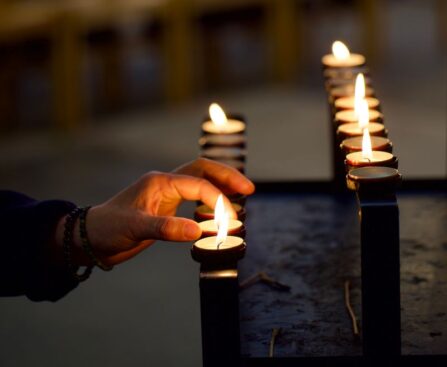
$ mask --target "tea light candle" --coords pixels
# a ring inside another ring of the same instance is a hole
[[[394,155],[388,152],[380,151],[372,151],[371,156],[367,158],[363,156],[362,152],[357,152],[349,153],[346,157],[346,162],[348,166],[353,167],[376,166],[388,166],[392,163],[394,163],[395,159]]]
[[[227,235],[230,224],[230,219],[225,210],[223,203],[222,196],[220,195],[216,204],[215,213],[214,225],[217,224],[217,235],[203,238],[194,243],[191,251],[194,259],[200,262],[221,263],[233,262],[242,257],[245,252],[245,243],[241,237]],[[215,228],[210,225],[210,229],[207,224],[203,224],[212,221],[206,221],[199,224],[206,230]],[[241,229],[242,223],[238,221],[240,226]]]
[[[337,125],[349,123],[353,123],[358,121],[358,117],[355,111],[356,110],[343,110],[335,113],[335,121]],[[370,108],[369,113],[369,121],[375,122],[380,121],[380,123],[383,119],[383,114],[380,112],[376,110],[371,110]]]
[[[224,251],[230,249],[234,249],[239,247],[245,243],[242,238],[234,236],[227,236],[225,240],[217,247],[217,236],[213,236],[211,237],[207,237],[199,240],[195,242],[194,246],[198,249],[202,250],[215,252],[216,251]]]
[[[363,128],[357,123],[348,123],[346,124],[342,124],[338,126],[337,130],[337,134],[340,140],[357,136],[362,136],[363,132]],[[371,122],[368,124],[368,128],[371,135],[378,136],[386,136],[385,126],[383,124],[375,122]]]
[[[353,168],[356,168],[368,166],[385,166],[397,168],[397,160],[391,153],[382,151],[373,151],[370,137],[368,128],[365,128],[363,132],[362,145],[362,152],[357,152],[349,153],[346,157],[345,163],[348,171]]]
[[[218,238],[218,235],[201,239],[195,242],[192,247],[191,252],[193,259],[203,264],[218,265],[225,265],[234,264],[244,256],[246,248],[246,244],[242,238],[234,236],[226,236],[223,241]]]
[[[215,214],[213,209],[208,206],[204,204],[203,204],[196,207],[194,215],[194,219],[199,222],[207,220],[211,220],[214,219]],[[237,219],[241,221],[244,221],[246,217],[246,210],[240,205],[236,203],[232,203],[232,206],[237,215]]]
[[[340,41],[335,41],[332,45],[332,54],[324,55],[322,59],[322,63],[324,67],[339,68],[354,67],[362,65],[365,63],[365,56],[358,54],[351,54],[349,50],[345,44]]]
[[[207,134],[240,134],[244,132],[246,127],[245,123],[241,121],[233,119],[227,119],[226,115],[222,109],[217,103],[212,103],[209,108],[209,112],[211,120],[205,121],[202,125],[202,131]]]
[[[337,98],[334,103],[334,106],[337,111],[344,110],[354,110],[355,106],[355,97],[353,96],[347,96],[349,97],[345,97]],[[380,103],[378,99],[373,97],[366,97],[363,99],[365,99],[367,103],[370,110],[378,110],[380,105]]]
[[[372,135],[385,135],[385,130],[384,125],[376,122],[369,122],[369,110],[367,104],[365,100],[361,100],[359,103],[358,112],[358,123],[348,123],[339,125],[337,130],[337,134],[340,140],[344,140],[348,137],[359,136],[363,135],[363,130],[367,127]]]
[[[202,229],[202,234],[201,238],[203,238],[217,235],[219,229],[216,220],[212,219],[210,220],[206,220],[198,223],[200,228]],[[245,228],[242,222],[238,220],[232,219],[228,219],[228,227],[227,231],[229,235],[237,236],[245,239]]]
[[[356,137],[350,138],[343,140],[341,144],[340,143],[340,148],[346,153],[358,152],[362,150],[362,141],[363,139],[361,135]],[[392,142],[387,138],[379,136],[371,136],[371,145],[373,150],[378,151],[386,151],[392,153]]]

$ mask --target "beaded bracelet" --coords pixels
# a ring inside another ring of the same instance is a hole
[[[64,227],[63,249],[64,259],[66,263],[67,267],[75,279],[76,278],[79,282],[86,280],[90,275],[92,271],[93,266],[89,266],[81,273],[77,273],[79,267],[75,266],[72,261],[73,234],[73,230],[75,225],[76,220],[81,212],[81,208],[75,208],[67,215],[65,220]]]
[[[113,269],[113,266],[109,266],[105,264],[94,254],[93,249],[88,239],[86,227],[86,217],[88,212],[91,207],[87,206],[88,207],[81,208],[79,217],[80,221],[80,236],[82,244],[84,251],[89,257],[96,266],[105,271],[109,271]]]

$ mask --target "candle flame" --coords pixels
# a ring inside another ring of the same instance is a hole
[[[221,127],[225,125],[227,122],[227,118],[222,108],[216,103],[212,103],[209,108],[209,114],[214,124]]]
[[[226,241],[229,224],[229,217],[228,213],[224,213],[226,214],[221,218],[220,224],[218,226],[218,232],[216,238],[216,247],[218,248]]]
[[[345,60],[349,58],[350,56],[350,52],[346,45],[342,42],[337,40],[338,41],[333,42],[332,47],[332,52],[336,59],[341,60]]]
[[[218,249],[220,245],[225,242],[227,235],[229,223],[229,213],[225,209],[222,193],[218,197],[215,207],[215,213],[214,218],[218,231],[216,239],[216,246]]]
[[[369,107],[367,102],[364,98],[359,102],[358,113],[358,124],[361,129],[365,129],[368,126],[369,122]]]
[[[372,148],[371,138],[370,137],[369,130],[370,129],[366,128],[363,130],[362,149],[362,157],[371,161],[373,157]]]
[[[223,196],[224,195],[220,194],[216,202],[214,213],[214,219],[217,225],[218,227],[221,220],[221,219],[225,214],[225,209],[223,200]]]

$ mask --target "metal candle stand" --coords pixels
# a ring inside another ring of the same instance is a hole
[[[384,358],[389,361],[401,354],[400,286],[400,259],[399,222],[399,211],[396,196],[396,188],[402,178],[396,169],[381,167],[366,167],[352,170],[347,176],[348,188],[356,192],[359,209],[359,214],[361,233],[361,268],[362,290],[362,321],[363,353],[366,358],[374,360]]]
[[[201,318],[203,367],[238,366],[240,362],[240,330],[239,307],[239,285],[237,263],[245,254],[245,242],[243,248],[236,251],[227,252],[220,250],[214,255],[196,253],[194,246],[191,251],[193,259],[201,263],[199,279]],[[246,199],[245,195],[236,194],[229,196],[231,202],[241,205],[245,217],[245,205]],[[237,114],[227,114],[228,118],[236,119],[246,123],[244,116]],[[203,144],[199,144],[202,150],[214,146],[209,144]],[[246,140],[241,144],[237,144],[238,148],[246,149]],[[245,157],[242,161],[242,169],[237,168],[244,173]],[[207,136],[202,130],[202,138]],[[246,135],[245,131],[239,134]],[[218,146],[225,150],[226,147]],[[216,157],[217,161],[222,160]]]
[[[360,229],[362,296],[362,331],[363,353],[366,363],[382,361],[397,361],[401,354],[400,273],[399,212],[396,197],[396,188],[401,179],[400,175],[397,170],[397,159],[392,162],[391,167],[367,167],[354,169],[346,164],[344,153],[340,144],[342,143],[336,133],[335,110],[333,99],[329,97],[330,125],[332,130],[333,186],[338,191],[343,190],[347,183],[348,188],[356,192],[359,211]],[[355,75],[351,75],[354,82]]]
[[[237,264],[237,260],[226,264],[212,263],[206,263],[205,259],[201,264],[199,281],[202,335],[202,354],[204,367],[238,366],[240,357],[240,337],[239,314],[239,286]]]

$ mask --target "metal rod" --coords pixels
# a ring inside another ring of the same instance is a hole
[[[378,190],[373,193],[360,190],[357,194],[360,211],[361,233],[362,302],[362,326],[364,355],[368,357],[392,357],[401,355],[400,283],[399,222],[398,206],[395,193]]]
[[[202,264],[200,275],[200,285],[202,339],[203,367],[238,366],[240,357],[240,338],[239,315],[239,294],[238,273],[236,267],[221,269],[204,269]]]

